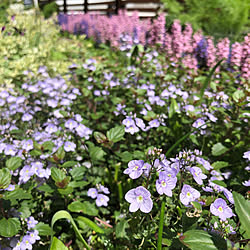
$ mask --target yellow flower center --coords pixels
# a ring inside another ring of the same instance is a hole
[[[223,208],[220,206],[218,209],[219,212],[223,212]]]
[[[191,193],[189,192],[187,192],[187,196],[190,197],[191,195]]]
[[[143,202],[143,198],[142,195],[139,195],[137,198],[137,202],[142,203]]]
[[[166,182],[164,181],[161,182],[162,187],[166,187]]]

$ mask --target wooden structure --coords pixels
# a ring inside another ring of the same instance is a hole
[[[65,13],[72,12],[82,12],[86,13],[91,12],[97,12],[101,14],[111,15],[113,14],[117,14],[120,9],[125,9],[129,13],[133,11],[138,11],[140,17],[151,17],[156,15],[159,10],[162,6],[161,1],[159,0],[39,0],[39,4],[41,8],[46,4],[53,2],[57,3],[60,11]]]

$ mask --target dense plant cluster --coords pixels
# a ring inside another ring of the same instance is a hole
[[[199,68],[212,68],[219,60],[224,60],[222,70],[238,71],[246,79],[250,78],[249,59],[249,35],[245,36],[243,43],[234,42],[231,47],[229,38],[224,38],[215,44],[212,37],[206,37],[200,32],[193,33],[192,25],[187,24],[183,30],[179,21],[175,19],[170,32],[166,32],[165,15],[161,14],[152,22],[149,20],[140,20],[136,12],[130,17],[124,12],[120,12],[119,15],[108,17],[99,15],[83,14],[59,14],[58,20],[64,31],[68,31],[72,33],[76,33],[85,34],[89,37],[93,38],[96,42],[109,42],[112,46],[117,47],[128,48],[134,44],[141,44],[144,46],[158,45],[170,62],[175,63],[177,67],[183,66],[188,69],[195,71]],[[124,42],[127,46],[124,47]]]
[[[52,70],[60,58],[52,63],[34,58],[35,67],[20,68],[12,75],[4,76],[0,98],[0,248],[17,250],[32,249],[163,249],[242,249],[246,248],[249,236],[249,172],[250,153],[249,143],[250,91],[247,79],[238,77],[238,72],[212,69],[209,73],[201,70],[188,71],[176,61],[169,61],[165,54],[153,46],[143,46],[126,34],[122,34],[122,43],[115,52],[103,45],[97,48],[85,41],[69,38],[63,40],[72,53],[62,68]],[[17,25],[10,22],[3,34],[10,42],[23,35],[11,31]],[[5,61],[15,63],[20,59],[11,52]],[[31,49],[39,46],[47,52],[46,41],[37,44],[30,44]],[[24,36],[32,38],[33,31],[27,28]],[[74,48],[78,51],[85,51],[80,56],[73,53]],[[13,88],[5,87],[10,78]],[[53,29],[57,29],[52,23],[45,21]],[[52,41],[61,41],[57,34]],[[67,53],[64,47],[55,50]],[[17,15],[13,21],[23,19]],[[177,22],[174,27],[178,30],[180,26]],[[48,48],[53,45],[48,40]],[[10,63],[5,66],[10,70]],[[21,48],[18,53],[24,53]]]

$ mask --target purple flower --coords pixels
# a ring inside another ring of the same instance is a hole
[[[135,179],[139,178],[142,174],[143,172],[143,168],[142,170],[144,163],[144,161],[142,160],[133,160],[128,163],[128,168],[122,173],[127,174],[128,174],[131,179]]]
[[[200,197],[200,192],[188,185],[184,184],[180,195],[180,200],[183,204],[187,206],[190,202],[194,201],[198,198]]]
[[[250,185],[250,180],[243,182],[242,184],[245,186],[249,187]]]
[[[50,134],[57,132],[58,129],[56,125],[55,127],[55,125],[50,123],[49,125],[48,123],[48,125],[45,129],[46,132]]]
[[[103,206],[108,206],[109,197],[105,195],[101,194],[99,194],[97,195],[96,204],[98,207]]]
[[[210,163],[206,160],[202,158],[197,156],[196,159],[197,163],[201,164],[206,170],[211,170],[213,168]]]
[[[104,185],[99,185],[98,190],[100,192],[104,192],[102,193],[109,194],[110,193],[108,188],[103,186]]]
[[[148,213],[152,210],[153,204],[153,203],[150,197],[151,197],[151,195],[149,191],[142,186],[139,186],[139,187],[132,189],[126,193],[125,198],[127,202],[131,203],[129,209],[130,212],[136,212],[139,208],[142,212],[146,213]]]
[[[27,220],[26,218],[28,229],[34,228],[35,226],[38,222],[39,221],[35,220],[33,216],[30,216]]]
[[[234,215],[231,208],[228,206],[227,205],[226,201],[221,198],[219,198],[215,200],[214,203],[212,203],[210,207],[210,211],[213,215],[218,216],[219,216],[220,219],[224,221],[228,218],[230,218]]]
[[[19,181],[25,183],[29,180],[32,175],[34,175],[34,170],[27,165],[25,166],[24,166],[20,172],[20,177]]]
[[[4,150],[4,154],[7,155],[15,156],[15,155],[17,151],[15,147],[11,145],[6,145],[5,149]]]
[[[27,150],[25,151],[29,151],[33,149],[33,140],[29,139],[31,140],[23,140],[22,143],[22,149]]]
[[[128,133],[132,134],[133,135],[135,133],[139,132],[138,126],[137,128],[135,125],[132,125],[128,127],[125,127],[125,132]]]
[[[87,195],[93,199],[95,199],[97,197],[98,193],[97,189],[95,188],[90,188],[87,193]]]
[[[202,173],[202,170],[198,167],[191,167],[190,169],[190,173],[192,174],[195,181],[200,185],[204,184],[203,183],[203,179],[206,179],[207,177],[206,175]]]
[[[244,153],[243,158],[248,159],[250,162],[250,151],[248,151]]]
[[[159,123],[158,119],[155,119],[151,121],[150,120],[149,125],[151,128],[156,127],[156,128],[160,126],[160,121]]]
[[[223,191],[224,194],[228,200],[231,204],[234,204],[234,201],[232,192],[231,192],[226,188],[224,188]]]
[[[22,117],[22,121],[28,121],[32,120],[33,116],[31,114],[27,113],[25,113]]]
[[[71,130],[72,130],[78,126],[76,125],[78,125],[76,121],[72,119],[70,119],[66,122],[65,123],[65,127]]]
[[[47,99],[47,103],[49,107],[56,108],[58,104],[58,102],[57,101],[53,99],[49,99],[48,101]]]
[[[83,137],[87,139],[89,139],[89,135],[93,133],[92,132],[89,128],[82,124],[79,124],[76,128],[76,130],[77,134],[81,137]]]
[[[76,147],[76,144],[72,142],[67,141],[67,143],[66,141],[64,145],[64,149],[66,152],[70,152],[70,151],[74,152]]]
[[[15,190],[15,185],[10,184],[7,188],[4,189],[7,191],[11,191]]]
[[[27,232],[29,237],[29,239],[28,239],[31,244],[33,244],[38,240],[40,240],[40,237],[38,236],[39,232],[36,230],[35,230],[31,232]]]
[[[122,121],[122,124],[126,126],[126,127],[135,126],[135,122],[134,121],[131,117],[128,117]]]
[[[136,121],[136,125],[143,130],[144,128],[145,130],[145,125],[142,119],[138,118],[136,118],[135,121]]]
[[[176,177],[172,178],[168,176],[168,173],[164,171],[165,172],[160,172],[159,177],[159,178],[156,182],[156,187],[157,191],[161,196],[164,192],[165,195],[172,197],[172,189],[174,189],[176,185],[177,179]]]

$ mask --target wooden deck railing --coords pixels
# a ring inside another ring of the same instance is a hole
[[[133,11],[138,11],[141,17],[147,17],[154,16],[158,12],[162,5],[160,0],[109,0],[111,1],[105,0],[79,0],[80,3],[74,3],[77,1],[67,0],[56,1],[54,0],[39,0],[39,4],[41,8],[46,4],[53,2],[59,2],[59,7],[60,11],[65,13],[75,11],[80,11],[85,13],[92,12],[98,12],[102,14],[110,15],[113,14],[117,14],[120,9],[126,9],[128,12]]]

